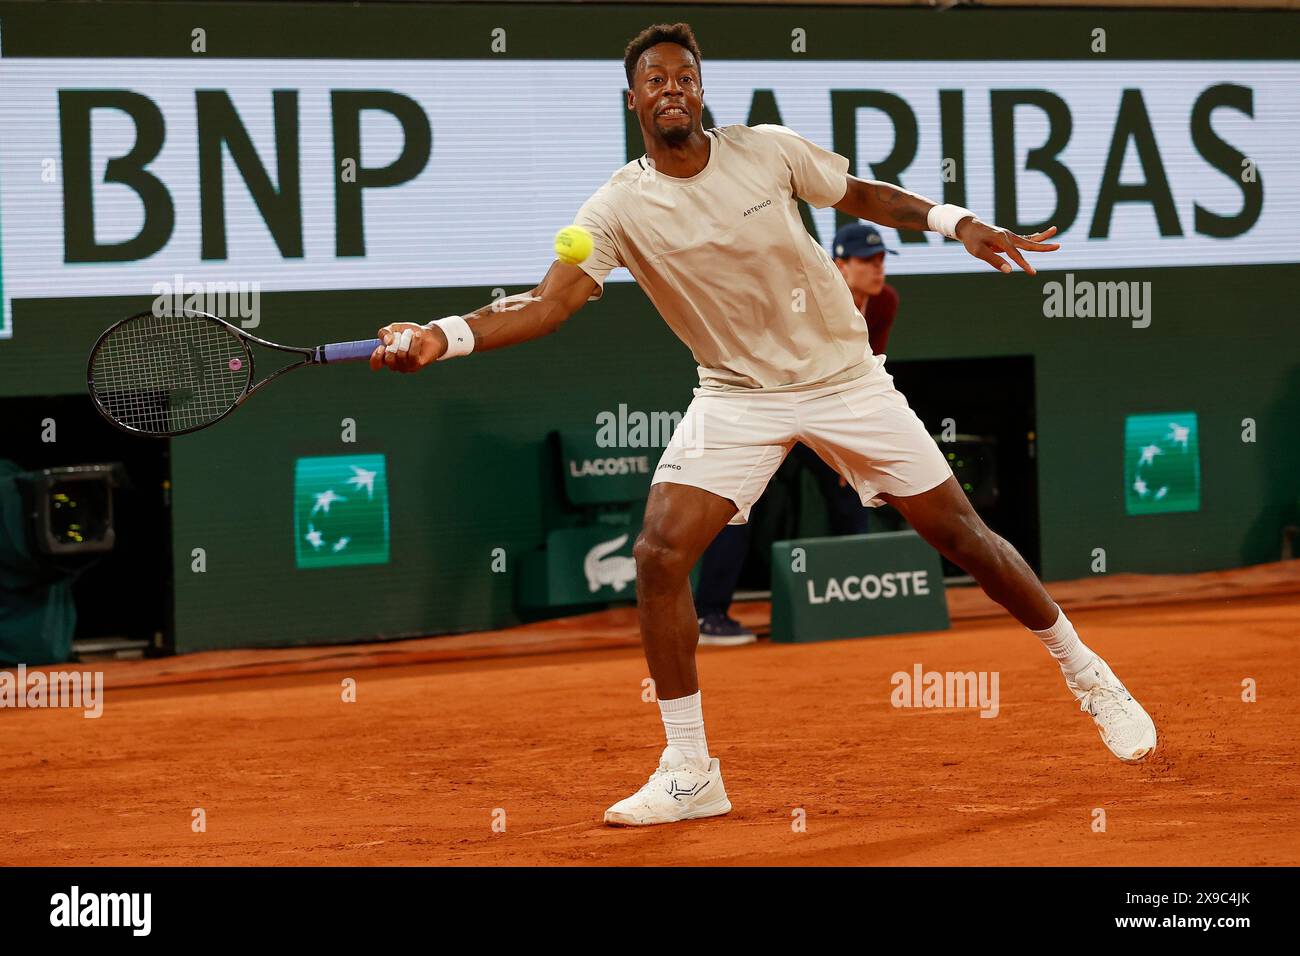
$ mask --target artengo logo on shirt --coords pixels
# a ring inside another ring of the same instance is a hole
[[[744,218],[759,210],[772,205],[773,200],[769,199],[744,211]]]
[[[924,596],[930,593],[927,570],[888,572],[880,575],[872,574],[829,579],[819,587],[818,582],[811,580],[807,583],[809,604],[818,605],[834,602],[886,599],[913,596]]]
[[[648,456],[627,456],[592,459],[573,460],[569,462],[571,476],[576,478],[636,474],[649,474]]]

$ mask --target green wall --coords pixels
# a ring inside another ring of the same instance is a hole
[[[513,622],[514,579],[524,553],[541,546],[552,506],[545,439],[552,429],[591,426],[598,411],[625,401],[633,408],[685,409],[695,365],[657,317],[652,317],[634,286],[612,287],[601,307],[581,314],[557,334],[529,346],[439,365],[417,376],[400,377],[357,367],[303,370],[252,399],[234,421],[173,442],[178,633],[187,649],[241,642],[251,635],[260,643],[297,643],[484,628]],[[296,571],[293,565],[292,473],[297,456],[351,453],[387,454],[391,512],[391,561],[383,566]],[[398,317],[441,315],[489,300],[489,289],[339,296],[306,306],[297,296],[292,309],[301,326],[300,341],[355,337],[358,316]],[[188,557],[193,546],[207,548],[207,572],[191,574]],[[340,438],[345,416],[357,421],[357,443],[345,445]],[[506,574],[491,571],[496,547],[507,553]]]
[[[1044,319],[1040,282],[970,276],[898,278],[902,301],[892,358],[1033,354],[1036,377],[1039,487],[1044,578],[1051,580],[1089,575],[1094,547],[1105,548],[1108,572],[1190,572],[1278,559],[1282,524],[1295,519],[1300,487],[1300,348],[1291,291],[1300,272],[1294,265],[1223,268],[1075,271],[1076,279],[1150,281],[1155,310],[1151,327],[1137,330],[1121,319]],[[1191,411],[1199,415],[1203,506],[1197,513],[1126,517],[1124,508],[1123,431],[1126,414]],[[1256,419],[1257,441],[1242,441],[1242,419]],[[1059,274],[1040,272],[1042,280],[1061,279]]]
[[[693,363],[634,285],[617,284],[551,338],[399,378],[358,367],[302,370],[254,397],[227,423],[171,442],[178,647],[187,650],[244,644],[302,643],[484,628],[513,623],[513,577],[523,553],[540,545],[553,508],[544,439],[553,429],[591,427],[598,412],[625,402],[633,409],[685,409],[695,377]],[[1151,328],[1139,330],[1114,320],[1044,319],[1038,282],[993,276],[898,277],[902,301],[890,360],[1029,354],[1035,356],[1043,574],[1049,580],[1088,575],[1095,547],[1105,548],[1109,572],[1192,572],[1277,559],[1281,524],[1293,520],[1300,487],[1300,359],[1291,293],[1296,269],[1281,267],[1143,270],[1159,308]],[[383,566],[296,571],[293,550],[292,475],[297,456],[382,452],[389,456],[392,560]],[[1201,431],[1202,509],[1196,513],[1127,517],[1123,509],[1123,422],[1128,413],[1196,410]],[[490,289],[265,297],[264,307],[283,315],[286,342],[310,342],[356,336],[359,315],[378,321],[442,314],[488,299]],[[53,354],[45,343],[21,334],[2,346],[7,361],[39,367],[45,392],[74,392],[84,379],[83,359],[105,319],[148,306],[140,301],[67,300],[40,305],[58,315],[67,347]],[[206,551],[207,572],[192,573],[189,554],[198,546]],[[508,553],[506,574],[490,571],[494,547]],[[1258,441],[1240,440],[1245,417],[1257,421]],[[16,314],[16,327],[47,322],[31,310]],[[344,418],[356,420],[356,443],[341,441]]]
[[[647,4],[275,3],[114,2],[55,4],[2,1],[3,56],[172,56],[189,54],[191,29],[202,26],[216,44],[209,52],[226,57],[301,57],[478,59],[484,57],[492,29],[506,29],[509,40],[506,56],[519,59],[620,59],[627,40],[650,23],[689,20],[707,58],[790,59],[792,28],[805,29],[809,42],[801,58],[882,61],[919,58],[952,60],[1019,59],[1090,59],[1093,29],[1107,30],[1109,56],[1116,59],[1294,59],[1297,33],[1294,14],[1283,11],[1062,10],[912,9],[830,6],[754,7]]]
[[[515,622],[513,573],[553,520],[544,438],[551,430],[591,426],[598,411],[611,408],[684,409],[695,381],[694,364],[633,285],[616,284],[554,336],[519,349],[454,362],[402,379],[358,368],[306,370],[258,395],[229,422],[172,443],[177,649],[340,641],[495,627]],[[1300,345],[1294,296],[1296,265],[1074,272],[1077,279],[1150,281],[1156,310],[1151,328],[1134,330],[1123,320],[1043,318],[1042,279],[972,275],[898,277],[902,305],[891,348],[891,360],[1031,354],[1035,358],[1043,570],[1048,580],[1088,575],[1094,548],[1105,548],[1109,572],[1175,572],[1221,568],[1276,559],[1281,524],[1295,518],[1300,485]],[[1294,18],[1283,14],[1131,12],[913,11],[560,6],[478,7],[130,4],[40,6],[0,2],[4,56],[169,55],[166,39],[200,22],[227,45],[222,56],[469,57],[464,38],[504,24],[512,28],[511,57],[618,57],[626,38],[649,21],[690,18],[710,57],[788,57],[789,24],[805,25],[817,38],[809,57],[883,59],[912,56],[1084,58],[1078,33],[1107,25],[1114,57],[1295,58]],[[297,571],[294,566],[292,484],[296,457],[354,453],[386,453],[391,497],[391,562],[383,566]],[[114,319],[148,307],[149,299],[68,299],[16,302],[13,340],[0,341],[0,395],[74,393],[84,389],[85,358],[97,334]],[[1195,513],[1126,518],[1123,497],[1123,424],[1128,413],[1196,410],[1201,434],[1202,508]],[[490,299],[489,288],[263,295],[279,340],[304,344],[357,337],[388,321],[465,311]],[[490,571],[494,547],[509,554],[506,574]],[[208,570],[192,573],[190,552],[205,549]],[[355,444],[340,440],[344,417],[358,424]],[[1257,442],[1240,440],[1246,417],[1257,421]]]

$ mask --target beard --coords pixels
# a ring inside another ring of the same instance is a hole
[[[693,131],[692,127],[688,125],[676,125],[665,128],[656,122],[656,130],[660,137],[666,144],[675,145],[687,141],[690,137]]]

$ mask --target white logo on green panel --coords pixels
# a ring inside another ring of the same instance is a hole
[[[1195,412],[1128,415],[1125,424],[1125,495],[1126,513],[1130,515],[1196,511],[1200,509],[1200,482],[1198,420]]]
[[[306,568],[387,563],[389,559],[389,506],[385,455],[345,455],[301,458],[296,461],[294,482],[295,548],[297,567]]]
[[[630,535],[624,534],[616,538],[593,546],[587,553],[584,559],[584,572],[591,592],[596,592],[603,586],[609,585],[616,591],[622,591],[636,576],[635,558],[614,554],[627,543]]]

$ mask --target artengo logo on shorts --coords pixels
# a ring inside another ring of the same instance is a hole
[[[808,600],[810,604],[817,605],[835,602],[886,599],[913,596],[924,596],[930,593],[927,571],[899,571],[829,579],[819,586],[818,581],[808,581]]]
[[[570,460],[569,464],[571,477],[598,477],[649,473],[649,459],[645,456],[627,456],[591,459]]]

